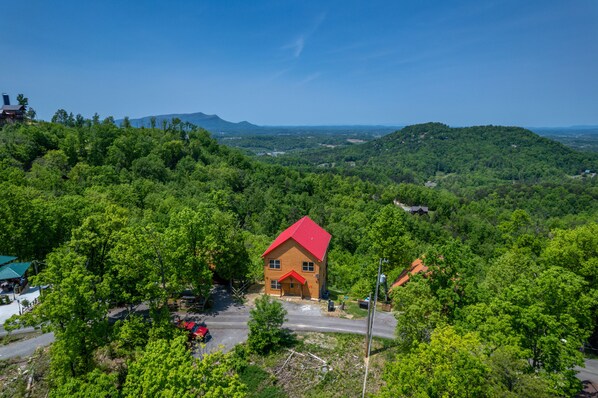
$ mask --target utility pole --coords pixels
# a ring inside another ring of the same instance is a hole
[[[372,304],[371,306],[372,298],[372,293],[370,293],[368,303],[368,309],[367,324],[366,328],[365,349],[365,355],[366,361],[369,356],[369,340],[371,332],[371,324]]]
[[[373,305],[373,311],[372,308],[372,299],[371,296],[368,305],[368,323],[367,330],[368,332],[366,338],[368,339],[367,344],[366,359],[366,367],[362,394],[362,398],[365,398],[365,394],[366,390],[368,373],[369,369],[369,360],[373,335],[373,330],[377,300],[378,296],[381,276],[381,267],[383,262],[388,264],[388,260],[380,258],[378,271],[377,276],[376,286]],[[372,315],[370,319],[370,311]]]

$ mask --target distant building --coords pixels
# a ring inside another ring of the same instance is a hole
[[[25,105],[10,105],[10,100],[8,94],[2,94],[3,100],[3,105],[0,109],[0,124],[8,123],[21,122],[24,120],[25,110]]]
[[[421,215],[430,213],[429,212],[428,207],[422,206],[411,206],[409,210],[410,213],[412,214],[416,214]]]
[[[309,218],[305,216],[285,230],[277,237],[263,254],[264,261],[265,293],[270,295],[289,296],[299,296],[303,298],[318,299],[322,298],[326,289],[327,267],[327,250],[331,239],[331,235]]]
[[[393,202],[395,205],[400,207],[405,211],[410,213],[411,214],[416,214],[421,215],[430,213],[428,207],[424,206],[410,206],[402,203],[396,199]]]
[[[418,258],[411,264],[410,268],[404,270],[392,284],[391,289],[401,286],[405,285],[409,280],[411,275],[422,273],[427,273],[428,267],[424,265],[423,260]]]

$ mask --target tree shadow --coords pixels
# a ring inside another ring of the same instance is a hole
[[[210,307],[203,312],[207,315],[215,316],[222,312],[234,310],[240,311],[247,308],[244,304],[237,301],[224,285],[214,285],[214,286],[210,294],[211,294]]]
[[[375,349],[374,349],[370,352],[370,356],[373,355],[386,351],[399,345],[398,343],[392,340],[384,340],[380,342],[383,345],[379,347]]]
[[[287,328],[282,328],[281,331],[281,340],[279,345],[284,348],[289,348],[297,346],[297,345],[299,341],[296,336],[294,332]]]

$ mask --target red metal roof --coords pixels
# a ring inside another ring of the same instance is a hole
[[[285,279],[291,277],[295,279],[301,284],[305,284],[306,280],[305,278],[296,272],[297,271],[292,270],[284,275],[280,278],[278,280],[279,283],[283,281]]]
[[[331,235],[307,216],[305,216],[281,233],[273,242],[263,254],[262,258],[289,239],[293,239],[304,248],[313,255],[320,261],[324,259],[331,237]]]

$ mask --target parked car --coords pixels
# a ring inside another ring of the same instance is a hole
[[[204,322],[200,323],[191,321],[185,321],[181,320],[177,322],[177,327],[188,331],[189,335],[189,339],[192,340],[207,341],[211,336],[209,330]]]

